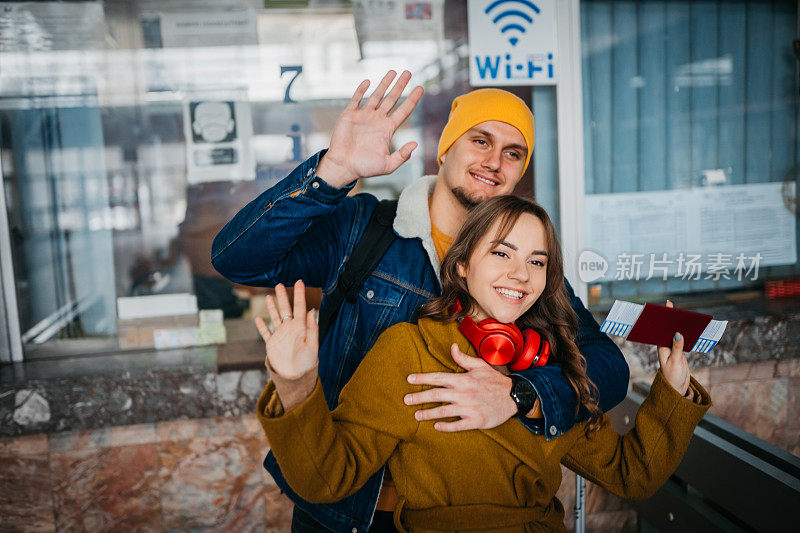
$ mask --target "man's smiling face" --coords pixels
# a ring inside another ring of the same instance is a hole
[[[474,126],[459,137],[441,157],[442,163],[440,179],[444,179],[446,186],[461,204],[469,208],[489,198],[512,192],[523,171],[527,154],[526,142],[521,132],[515,127],[507,123],[496,121],[487,121]]]

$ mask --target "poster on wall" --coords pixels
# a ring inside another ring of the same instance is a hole
[[[556,0],[468,0],[468,30],[470,73],[470,85],[475,86],[512,86],[555,85],[557,80],[556,61]]]
[[[141,19],[142,36],[147,53],[142,54],[142,65],[146,89],[151,92],[190,90],[194,87],[208,87],[210,80],[215,80],[222,87],[237,87],[247,80],[250,72],[257,71],[261,65],[258,51],[257,15],[254,9],[243,7],[232,7],[188,12],[182,11],[167,11],[168,7],[154,4],[153,7],[161,7],[165,11],[143,12]]]
[[[235,98],[235,94],[223,95],[218,92],[211,94],[195,94],[183,102],[184,128],[186,143],[187,165],[187,181],[191,184],[213,181],[251,181],[255,179],[255,159],[250,145],[253,133],[250,105],[243,97]]]
[[[161,12],[142,17],[150,24],[156,24],[155,29],[146,34],[148,47],[168,48],[183,47],[240,46],[257,44],[257,16],[256,11],[247,7],[204,11],[186,12]]]
[[[357,35],[360,44],[369,41],[425,41],[429,40],[440,41],[444,38],[444,0],[415,1],[411,0],[400,1],[396,0],[353,0],[353,13]]]
[[[688,189],[586,195],[584,203],[585,212],[586,248],[580,258],[581,277],[584,282],[662,279],[677,277],[690,280],[709,279],[714,281],[736,279],[758,279],[759,269],[770,266],[793,264],[797,261],[796,216],[784,200],[789,189],[794,196],[794,182],[778,182],[705,187]],[[595,264],[601,268],[586,269]]]

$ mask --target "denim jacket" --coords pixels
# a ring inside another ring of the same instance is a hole
[[[359,239],[378,200],[369,194],[346,196],[351,187],[333,188],[314,174],[324,150],[303,162],[285,178],[244,207],[216,236],[212,249],[212,264],[225,277],[240,284],[271,287],[279,283],[290,284],[301,278],[309,286],[323,287],[323,307],[356,243]],[[414,321],[417,308],[428,299],[440,293],[439,262],[430,234],[430,220],[427,199],[436,177],[431,176],[416,181],[401,193],[393,229],[398,236],[352,302],[345,300],[319,350],[319,374],[327,403],[331,409],[335,407],[341,390],[381,333],[398,322]],[[565,280],[571,303],[579,319],[577,345],[587,361],[587,374],[600,390],[599,403],[605,412],[625,398],[629,376],[628,367],[619,349],[604,333]],[[333,504],[312,504],[297,497],[283,477],[271,452],[263,463],[278,485],[297,505],[334,531],[366,531],[371,523],[382,481],[383,469],[377,473],[354,495]],[[576,397],[557,363],[517,373],[531,382],[539,397],[544,419],[519,419],[531,431],[551,439],[569,430],[576,422]]]

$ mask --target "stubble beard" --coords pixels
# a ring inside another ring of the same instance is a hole
[[[451,189],[453,195],[465,209],[470,210],[478,205],[483,201],[473,197],[469,195],[463,187],[455,187]]]

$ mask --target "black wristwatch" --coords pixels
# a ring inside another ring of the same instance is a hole
[[[526,416],[533,408],[537,397],[534,387],[530,382],[518,375],[511,375],[512,384],[510,394],[517,407],[517,416],[522,417]]]

